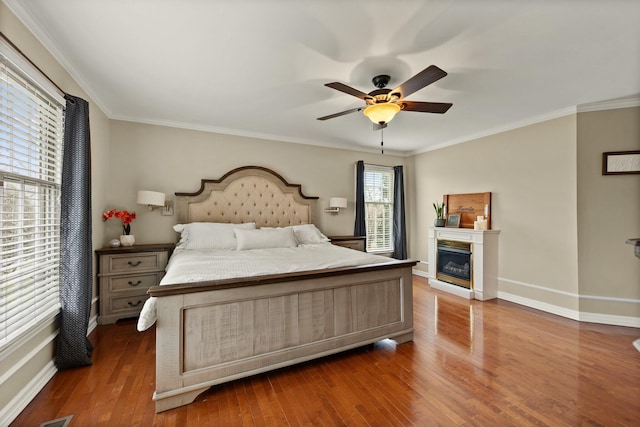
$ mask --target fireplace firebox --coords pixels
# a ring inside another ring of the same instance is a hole
[[[436,279],[466,288],[472,290],[472,269],[473,271],[471,243],[453,240],[439,239],[437,241],[436,262],[437,266],[436,273]]]

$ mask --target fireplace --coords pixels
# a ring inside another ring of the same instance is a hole
[[[471,243],[453,240],[442,239],[438,239],[436,251],[436,279],[472,290],[472,282],[473,260],[471,247]]]
[[[498,293],[498,244],[499,230],[478,230],[463,228],[429,227],[429,285],[437,289],[469,299],[486,300],[496,298]],[[465,274],[467,271],[465,266],[468,262],[469,268],[469,275]],[[450,259],[446,262],[443,257]]]

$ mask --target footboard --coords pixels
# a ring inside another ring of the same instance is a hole
[[[176,294],[158,295],[156,333],[156,390],[154,397],[157,412],[166,410],[190,403],[201,393],[214,385],[335,353],[392,337],[400,343],[413,340],[412,289],[411,267],[416,262],[406,262],[398,265],[368,270],[363,268],[328,275],[306,276],[300,279],[274,280],[267,283]]]

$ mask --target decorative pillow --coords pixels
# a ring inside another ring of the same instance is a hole
[[[273,229],[293,229],[295,237],[299,245],[300,244],[308,244],[330,242],[330,239],[321,232],[315,225],[311,224],[301,224],[303,225],[298,225],[283,227],[273,228],[275,227],[261,227],[260,229],[264,230]]]
[[[178,224],[173,227],[175,231],[181,233],[181,238],[177,245],[178,248],[191,249],[236,249],[237,243],[234,232],[235,229],[251,230],[255,229],[255,222],[238,224],[230,223],[214,223],[196,222],[188,224]]]
[[[295,235],[300,245],[301,244],[306,244],[328,242],[331,240],[326,236],[313,224],[304,224],[302,225],[296,225],[292,226]]]
[[[284,248],[297,247],[297,242],[292,228],[271,229],[261,228],[263,229],[250,230],[236,229],[235,233],[237,241],[237,250],[261,249],[276,248]]]

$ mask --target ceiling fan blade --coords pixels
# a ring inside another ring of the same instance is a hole
[[[326,83],[325,86],[329,87],[348,94],[354,96],[363,100],[372,99],[372,97],[366,93],[363,92],[342,83],[338,82]]]
[[[322,117],[316,119],[319,120],[326,120],[344,115],[355,112],[360,111],[364,109],[364,107],[358,107],[352,109],[329,115]]]
[[[425,112],[430,113],[444,113],[454,104],[450,103],[424,102],[407,101],[401,101],[403,111]]]
[[[432,65],[412,77],[392,91],[392,93],[398,93],[401,99],[425,87],[446,76],[447,73],[435,65]]]

